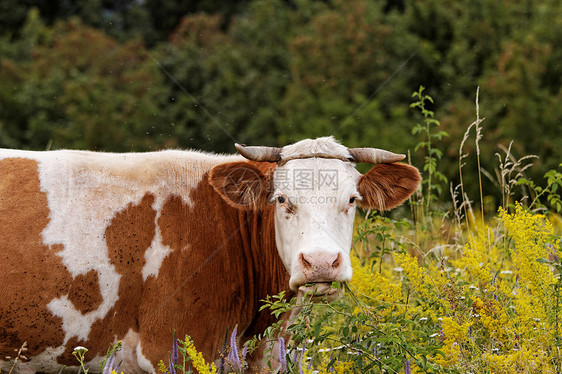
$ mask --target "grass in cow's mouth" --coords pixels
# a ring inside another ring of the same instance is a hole
[[[312,283],[308,283],[304,285],[299,287],[299,293],[301,293],[303,297],[330,297],[337,296],[343,288],[339,282],[314,282]]]

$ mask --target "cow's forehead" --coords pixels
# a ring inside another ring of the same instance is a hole
[[[306,139],[290,145],[283,147],[281,151],[281,159],[290,159],[297,158],[300,156],[306,156],[316,154],[330,155],[337,158],[350,159],[351,157],[348,148],[338,142],[331,136],[327,137],[323,137],[315,139]]]
[[[280,193],[314,194],[320,192],[344,192],[352,193],[356,188],[358,179],[361,175],[355,168],[353,163],[335,159],[315,158],[308,158],[306,159],[294,159],[275,169],[273,183],[274,191]]]

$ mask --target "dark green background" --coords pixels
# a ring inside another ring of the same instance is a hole
[[[0,0],[0,147],[32,149],[75,148],[110,151],[142,151],[176,147],[234,153],[233,142],[280,146],[303,138],[333,135],[349,146],[376,146],[402,153],[412,152],[412,162],[421,168],[424,154],[412,151],[421,139],[410,134],[413,127],[422,121],[420,114],[409,107],[412,92],[424,85],[436,103],[431,108],[450,137],[435,145],[445,152],[439,167],[453,182],[457,181],[459,145],[467,126],[475,119],[475,93],[480,86],[480,116],[485,118],[480,146],[482,165],[493,176],[498,164],[499,145],[507,146],[514,139],[513,152],[516,158],[532,153],[539,156],[529,173],[541,185],[544,172],[562,162],[562,6],[560,0],[528,1],[489,0],[319,1],[306,0],[278,1],[100,0],[30,1]],[[476,187],[474,132],[464,148],[471,154],[463,171],[467,188]],[[485,182],[485,194],[496,196],[500,193],[492,182]]]

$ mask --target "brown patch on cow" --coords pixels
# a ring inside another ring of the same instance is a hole
[[[38,170],[38,163],[34,160],[17,158],[0,159],[0,262],[2,266],[0,274],[0,357],[12,356],[15,349],[19,348],[24,341],[28,342],[28,351],[26,355],[33,356],[48,348],[63,345],[64,337],[61,318],[54,316],[47,306],[50,301],[67,293],[73,277],[66,269],[57,253],[63,249],[62,245],[47,246],[42,243],[42,232],[49,222],[49,211],[46,193],[41,191]]]
[[[130,204],[124,209],[116,214],[105,231],[109,259],[121,276],[118,292],[119,297],[114,307],[110,309],[105,318],[95,321],[86,342],[74,338],[69,341],[66,351],[57,358],[57,362],[63,364],[76,364],[75,359],[72,354],[73,347],[80,345],[87,347],[86,357],[87,361],[99,355],[104,355],[113,341],[123,339],[129,330],[139,332],[138,311],[141,302],[143,285],[142,270],[145,263],[145,253],[152,243],[155,233],[155,224],[156,212],[152,207],[154,196],[150,194],[146,194],[139,204]]]
[[[194,218],[189,216],[189,209],[180,196],[172,196],[166,200],[163,207],[158,221],[158,225],[162,234],[162,243],[165,245],[170,247],[174,250],[180,250],[186,248],[189,243],[188,238],[189,233],[174,229],[178,226],[178,220],[189,220]]]
[[[68,294],[68,298],[76,308],[78,310],[83,314],[96,310],[100,306],[103,301],[99,285],[99,280],[97,271],[91,269],[88,273],[79,275],[75,277],[72,283]]]
[[[244,339],[257,332],[261,332],[275,320],[268,311],[259,312],[260,300],[271,294],[275,294],[288,289],[288,275],[277,252],[275,243],[273,206],[268,205],[259,210],[235,208],[222,197],[210,183],[207,175],[190,193],[189,199],[193,204],[186,203],[180,196],[172,196],[165,202],[158,222],[164,243],[173,249],[172,253],[164,259],[157,277],[152,276],[147,279],[139,319],[141,329],[140,334],[143,353],[156,368],[157,361],[167,358],[174,330],[179,338],[189,334],[209,362],[217,359],[226,332],[238,325],[238,331],[245,331]],[[255,165],[263,176],[268,176],[276,164],[260,163]]]
[[[362,207],[383,210],[391,209],[399,205],[411,195],[417,188],[421,180],[421,177],[418,170],[414,167],[404,164],[392,163],[394,164],[379,164],[371,168],[369,172],[361,177],[358,184],[358,191],[362,198],[360,204]]]

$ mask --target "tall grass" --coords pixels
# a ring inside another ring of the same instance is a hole
[[[413,202],[424,209],[414,209],[412,220],[394,220],[376,213],[368,214],[357,227],[352,257],[354,276],[340,301],[322,304],[300,302],[301,312],[288,329],[294,335],[289,347],[294,351],[305,352],[289,365],[289,372],[434,373],[562,373],[560,348],[560,312],[561,226],[556,224],[562,173],[553,169],[545,177],[547,186],[541,187],[525,178],[525,170],[532,166],[532,155],[515,158],[510,147],[499,153],[495,182],[502,194],[502,205],[496,214],[485,216],[482,175],[494,179],[479,164],[479,145],[483,133],[476,92],[476,120],[469,125],[459,146],[460,186],[450,188],[452,207],[450,212],[439,211],[432,194],[440,192],[436,187],[438,138],[431,137],[429,125],[439,123],[425,111],[426,126],[417,125],[415,133],[424,134],[418,148],[427,150],[422,189]],[[466,154],[463,147],[470,138],[472,129],[474,134],[480,190],[480,207],[477,218],[464,188],[462,174]],[[515,186],[525,186],[527,194],[519,203],[512,200]],[[422,104],[427,99],[421,89],[414,94],[418,101],[415,107],[428,111]],[[271,300],[267,306],[273,311],[285,310],[288,306]]]

